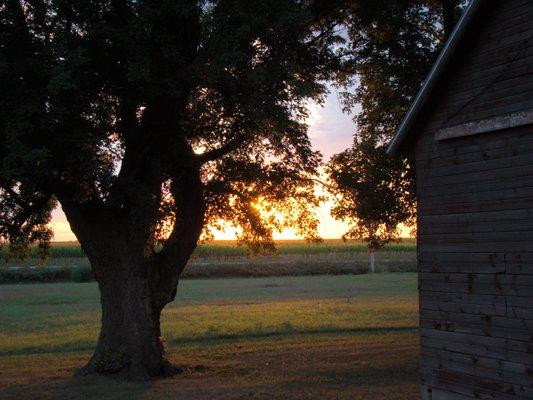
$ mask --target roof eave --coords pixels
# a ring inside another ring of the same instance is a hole
[[[387,149],[388,154],[395,154],[399,149],[407,136],[410,129],[430,95],[437,82],[448,64],[460,41],[477,12],[483,0],[472,0],[468,7],[464,12],[444,46],[420,90],[408,111],[403,118],[397,131]]]

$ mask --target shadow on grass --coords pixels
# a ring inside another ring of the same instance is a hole
[[[413,325],[409,326],[387,327],[365,327],[349,328],[327,327],[304,329],[295,327],[289,323],[283,323],[279,329],[257,328],[235,333],[223,333],[219,331],[217,327],[210,327],[204,333],[197,336],[181,337],[167,337],[167,343],[172,344],[186,344],[223,342],[235,340],[277,337],[305,335],[338,334],[383,334],[403,332],[417,333],[418,327]],[[91,341],[83,341],[71,345],[63,343],[56,346],[26,347],[0,352],[0,356],[57,353],[65,353],[92,350],[96,344]]]
[[[259,367],[260,361],[273,360],[261,353],[251,357],[238,358],[239,364],[219,365],[198,375],[187,373],[174,377],[139,383],[122,381],[114,378],[97,376],[35,382],[25,385],[12,386],[0,394],[0,399],[87,400],[167,400],[175,399],[200,400],[226,400],[230,399],[265,400],[317,400],[332,399],[343,400],[366,399],[411,400],[418,395],[418,363],[416,357],[392,359],[382,352],[364,354],[364,360],[352,359],[353,355],[339,351],[331,358],[332,354],[311,352],[313,363],[300,359],[297,354],[289,353],[288,362]]]
[[[294,346],[292,341],[285,345],[281,343],[274,347],[252,346],[241,351],[235,347],[231,338],[226,337],[227,342],[220,349],[207,347],[210,343],[204,338],[198,349],[187,351],[173,361],[186,368],[184,373],[175,377],[142,383],[126,382],[111,378],[98,376],[68,378],[74,367],[84,360],[85,355],[52,355],[42,359],[38,356],[24,357],[10,369],[10,384],[0,389],[0,399],[71,400],[77,399],[106,400],[168,400],[172,399],[195,400],[323,400],[328,399],[345,400],[364,399],[411,400],[418,397],[418,346],[414,326],[384,328],[320,329],[320,333],[334,333],[353,337],[354,340],[329,341],[327,335],[323,341],[317,342],[312,334],[308,338],[296,339],[303,345]],[[48,362],[33,375],[31,366],[42,361]],[[264,338],[270,336],[282,336],[256,332],[249,338]],[[181,365],[184,360],[193,363],[201,363],[195,368]],[[302,332],[292,331],[285,337],[296,337]],[[397,340],[384,340],[390,332]],[[225,340],[217,339],[212,344],[222,344]],[[287,325],[286,330],[293,329]]]
[[[277,330],[259,329],[230,334],[219,333],[215,327],[208,329],[203,336],[180,338],[167,338],[168,344],[183,344],[208,342],[227,341],[243,339],[248,339],[304,335],[337,334],[382,334],[402,332],[410,332],[414,333],[418,331],[418,327],[414,326],[384,327],[365,327],[349,328],[325,327],[314,329],[303,329],[295,327],[288,323],[281,325],[281,329]]]
[[[65,382],[54,390],[48,399],[53,400],[68,400],[91,399],[128,399],[135,400],[144,398],[147,392],[151,389],[153,382],[130,382],[117,379],[112,377],[96,376],[91,376],[87,377],[74,377]]]
[[[79,400],[83,399],[114,400],[128,399],[135,400],[143,399],[150,390],[154,382],[145,382],[141,383],[122,381],[116,379],[98,376],[93,377],[74,377],[66,379],[63,377],[51,377],[44,380],[40,379],[22,384],[13,384],[0,390],[0,400],[24,400],[28,399],[37,400]]]

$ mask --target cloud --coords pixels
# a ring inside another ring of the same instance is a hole
[[[332,87],[329,94],[326,98],[323,106],[313,103],[309,103],[310,117],[308,122],[309,126],[309,136],[314,148],[322,152],[326,161],[334,154],[342,151],[351,145],[355,127],[353,120],[353,114],[343,113],[341,104],[336,91]]]

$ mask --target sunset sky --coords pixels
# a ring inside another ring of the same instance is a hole
[[[343,150],[351,144],[353,132],[355,128],[352,114],[343,114],[335,88],[331,90],[323,107],[315,104],[309,104],[309,135],[312,141],[314,148],[322,152],[326,161],[334,154]],[[346,230],[346,225],[331,218],[329,211],[331,204],[325,203],[318,212],[320,221],[319,234],[324,238],[339,238]],[[58,208],[53,214],[52,226],[54,231],[54,241],[60,241],[76,240],[62,211]],[[230,229],[225,232],[216,232],[215,239],[234,239],[234,234]],[[280,234],[275,235],[275,239],[286,239],[297,238],[293,232],[287,231]]]

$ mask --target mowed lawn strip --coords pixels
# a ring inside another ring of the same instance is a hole
[[[358,398],[414,399],[417,389],[417,309],[416,274],[392,274],[236,279],[191,280],[180,283],[177,299],[166,308],[163,317],[163,334],[167,339],[171,360],[186,367],[186,372],[177,377],[144,385],[119,383],[108,379],[70,380],[71,374],[87,360],[98,335],[100,313],[97,287],[95,283],[6,285],[0,286],[0,365],[0,398],[101,398],[268,399]],[[74,396],[76,387],[81,397]]]
[[[240,336],[251,336],[277,334],[334,332],[382,329],[415,329],[417,323],[415,278],[413,274],[381,274],[356,276],[324,276],[245,279],[223,279],[184,281],[180,284],[176,300],[165,308],[162,318],[162,330],[169,343],[184,341],[211,340]],[[0,285],[0,355],[88,350],[93,347],[98,336],[100,309],[97,285],[93,283],[54,284]]]

